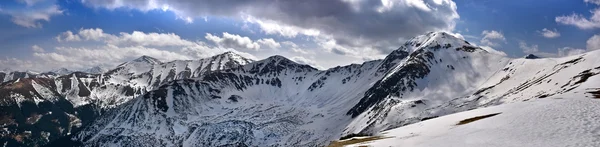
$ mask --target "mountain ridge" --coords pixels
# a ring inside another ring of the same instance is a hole
[[[84,127],[75,127],[76,133],[69,136],[70,140],[89,146],[236,146],[321,146],[345,136],[360,134],[370,135],[433,118],[458,112],[506,103],[558,96],[577,92],[586,93],[588,88],[599,86],[593,81],[600,81],[596,75],[600,72],[595,56],[600,55],[599,51],[561,58],[544,58],[533,60],[521,58],[511,59],[492,49],[483,49],[445,32],[433,32],[410,39],[383,59],[319,70],[309,65],[299,64],[282,56],[277,55],[256,61],[245,58],[232,52],[227,52],[207,58],[195,60],[177,60],[166,62],[152,60],[146,56],[140,57],[145,66],[131,67],[125,64],[102,74],[73,73],[56,78],[53,82],[56,93],[58,98],[76,108],[100,116],[86,119],[72,111],[65,112],[64,117],[78,118]]]

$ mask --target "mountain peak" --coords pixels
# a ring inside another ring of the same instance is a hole
[[[71,73],[74,72],[65,68],[58,68],[60,69],[56,69],[49,72],[52,72],[59,75],[66,75]]]
[[[244,65],[249,63],[254,62],[254,60],[247,58],[232,51],[228,51],[211,57],[209,58],[213,60],[214,61],[222,61],[227,62],[231,61],[236,62],[240,65]]]
[[[136,62],[144,62],[152,64],[158,64],[162,63],[161,61],[155,58],[145,55],[142,56],[131,61]]]
[[[99,74],[107,71],[106,69],[99,66],[95,66],[93,67],[88,69],[83,72],[95,74]]]
[[[260,75],[270,74],[272,73],[277,74],[283,71],[284,70],[291,70],[297,72],[301,72],[316,71],[317,69],[308,65],[300,64],[293,61],[283,56],[279,55],[274,55],[262,60],[251,63],[251,65],[245,67],[251,68],[247,70],[251,72],[249,73],[257,73]]]
[[[412,52],[422,49],[428,49],[437,50],[442,48],[449,49],[450,48],[463,51],[472,52],[480,48],[472,45],[468,42],[463,39],[449,33],[445,32],[429,32],[429,33],[412,38],[407,41],[400,49],[404,49],[405,51]]]
[[[526,59],[537,59],[541,58],[533,54],[529,54],[524,57]]]
[[[282,61],[289,61],[294,62],[285,57],[280,55],[274,55],[269,57],[268,56],[267,60]]]

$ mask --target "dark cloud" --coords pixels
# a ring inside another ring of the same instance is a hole
[[[379,46],[400,45],[399,41],[430,31],[447,30],[452,30],[458,17],[455,3],[451,0],[225,0],[116,0],[107,1],[103,0],[82,0],[86,5],[94,7],[113,8],[127,8],[145,10],[169,8],[182,17],[217,16],[243,19],[244,14],[260,20],[267,20],[285,26],[290,26],[303,29],[311,29],[318,30],[321,35],[335,39],[338,44],[349,47],[364,46],[373,46],[388,53],[389,47],[381,48]]]

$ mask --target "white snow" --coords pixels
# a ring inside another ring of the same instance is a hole
[[[587,98],[557,98],[559,97],[540,100],[507,104],[463,112],[440,117],[383,132],[379,134],[384,139],[363,143],[355,144],[349,146],[394,146],[403,147],[407,146],[414,147],[436,147],[440,146],[449,147],[520,147],[524,146],[551,147],[580,146],[600,146],[600,121],[599,123],[600,113],[600,100]],[[500,114],[461,125],[457,125],[461,120],[496,113]]]
[[[572,85],[578,78],[571,78],[586,70],[596,67],[599,60],[600,51],[588,53],[580,63],[566,67],[562,64],[580,57],[576,56],[554,59],[510,59],[503,54],[489,49],[478,49],[472,52],[457,50],[457,47],[470,46],[463,40],[459,40],[443,33],[433,33],[413,39],[404,49],[411,52],[426,50],[434,53],[434,59],[428,59],[426,65],[430,71],[425,78],[415,80],[416,85],[415,90],[402,92],[402,97],[388,97],[378,104],[386,109],[377,111],[371,108],[354,118],[346,113],[362,99],[366,91],[379,81],[392,80],[388,77],[409,66],[408,59],[394,59],[390,68],[385,71],[378,71],[385,60],[378,60],[359,65],[352,65],[320,71],[309,70],[298,72],[289,65],[279,74],[258,75],[247,72],[256,68],[263,69],[271,63],[281,63],[287,59],[277,56],[244,65],[240,70],[224,71],[234,78],[220,77],[214,81],[176,81],[185,94],[173,94],[174,85],[170,85],[165,99],[155,98],[159,101],[165,101],[168,108],[166,112],[158,111],[152,98],[146,99],[139,97],[121,107],[110,116],[106,116],[79,137],[89,138],[88,143],[103,143],[102,137],[115,136],[145,138],[133,141],[148,140],[169,144],[183,144],[183,146],[197,146],[202,143],[213,143],[220,146],[231,140],[215,140],[214,136],[233,136],[252,146],[320,146],[351,133],[368,132],[379,132],[419,122],[423,118],[446,115],[477,108],[536,99],[540,93],[550,93],[554,96],[576,96],[575,92],[584,93],[586,88],[591,88],[598,85],[590,81],[600,81],[598,77],[592,77],[580,85]],[[226,63],[219,60],[207,60],[207,63],[201,62],[175,61],[156,66],[152,71],[153,76],[162,75],[163,80],[172,69],[178,72],[190,69],[194,72],[198,70],[212,69]],[[551,74],[549,78],[528,87],[520,86],[529,81],[533,81]],[[264,83],[277,77],[281,82],[281,87]],[[233,95],[241,96],[237,103],[227,99]],[[451,44],[451,48],[432,49],[437,45],[445,46]],[[254,84],[240,82],[247,76]],[[560,87],[566,84],[566,88],[574,87],[571,92]],[[235,85],[246,86],[240,89]],[[213,88],[220,92],[211,92]],[[512,91],[516,87],[524,87]]]

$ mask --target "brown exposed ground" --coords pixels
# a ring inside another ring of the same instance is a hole
[[[384,139],[388,137],[374,136],[369,136],[371,137],[357,138],[353,138],[345,140],[333,141],[330,143],[328,147],[342,147],[346,145],[348,145],[360,143],[377,140]]]
[[[462,120],[458,123],[455,125],[462,125],[466,124],[479,120],[494,116],[502,113],[493,113],[495,114],[490,114],[481,116],[477,116],[472,118],[467,118],[469,119]]]

